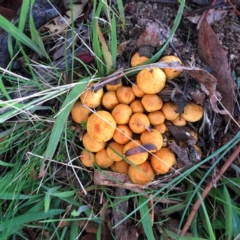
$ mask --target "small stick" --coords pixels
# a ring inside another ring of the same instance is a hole
[[[184,236],[189,228],[197,211],[201,205],[201,200],[199,199],[198,199],[192,208],[192,209],[187,221],[184,226],[180,234],[180,236]],[[224,173],[232,163],[239,154],[240,152],[240,143],[238,146],[229,158],[222,167],[216,177],[216,181],[218,181]],[[201,197],[203,198],[201,199],[204,200],[212,188],[213,186],[213,181],[210,181],[203,192]]]

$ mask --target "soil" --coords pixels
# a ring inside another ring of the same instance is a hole
[[[173,25],[179,5],[172,3],[163,3],[157,0],[153,1],[126,1],[125,8],[127,30],[123,32],[122,30],[118,35],[120,43],[131,40],[126,51],[122,54],[128,61],[131,56],[128,49],[132,49],[131,54],[137,51],[136,42],[143,30],[147,22],[155,21],[159,21],[166,25],[170,30]],[[226,51],[231,69],[236,71],[237,76],[240,76],[240,50],[239,46],[240,40],[240,17],[232,7],[227,2],[223,4],[223,9],[228,8],[227,14],[225,18],[211,25],[217,35],[225,51]],[[196,28],[196,24],[191,23],[189,20],[183,17],[173,39],[173,44],[183,62],[189,61],[193,65],[202,67],[206,66],[200,59],[198,55],[198,31]],[[190,1],[187,5],[191,10],[184,10],[184,16],[195,10],[201,10],[204,6],[198,4]],[[163,55],[177,54],[176,53],[173,48],[169,45],[164,52]],[[238,10],[240,6],[239,1],[232,1],[232,2]],[[160,47],[154,49],[155,53]]]

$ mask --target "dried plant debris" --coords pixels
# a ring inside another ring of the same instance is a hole
[[[132,240],[136,240],[138,239],[138,235],[137,230],[135,226],[131,224],[131,220],[129,219],[127,219],[119,225],[114,228],[114,230],[115,238],[118,240],[127,240],[125,239]],[[128,203],[127,201],[123,201],[119,203],[113,208],[112,215],[113,224],[114,226],[117,224],[127,215],[128,209]],[[115,191],[115,195],[116,199],[115,202],[116,204],[119,200],[121,198],[127,195],[126,190],[127,189],[117,187]]]
[[[170,30],[167,25],[166,25],[159,21],[154,21],[156,22],[147,22],[146,27],[143,33],[142,33],[137,41],[137,44],[138,48],[145,46],[159,47],[165,43],[170,34]],[[142,20],[142,25],[144,25],[144,20]]]
[[[169,141],[168,143],[169,147],[178,157],[178,162],[179,160],[182,164],[183,162],[185,166],[190,166],[197,162],[199,162],[201,158],[198,152],[195,148],[196,147],[190,146],[192,145],[182,146],[182,147],[178,145],[174,142]]]
[[[169,131],[174,138],[177,143],[182,142],[180,141],[185,141],[189,143],[187,144],[191,144],[191,145],[196,143],[196,140],[189,134],[190,128],[183,126],[179,126],[167,125],[167,127],[169,130]]]
[[[234,104],[235,88],[235,84],[232,78],[230,69],[227,58],[226,53],[223,49],[222,45],[220,43],[218,38],[205,18],[202,22],[199,30],[198,41],[198,49],[200,58],[208,65],[211,67],[213,76],[217,79],[218,89],[221,94],[222,98],[222,104],[226,109],[228,114],[233,114]],[[225,118],[228,122],[229,117]],[[223,113],[222,111],[219,113]]]

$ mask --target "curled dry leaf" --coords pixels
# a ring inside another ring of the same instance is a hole
[[[138,48],[148,45],[153,47],[157,47],[160,46],[165,43],[167,38],[168,38],[170,31],[168,27],[162,23],[160,22],[148,22],[146,25],[145,31],[142,33],[137,41],[137,44]]]
[[[210,24],[214,23],[214,22],[222,20],[227,14],[227,10],[219,9],[211,9],[209,10],[208,11],[207,18],[207,22]],[[198,21],[201,19],[202,14],[198,14],[200,15],[188,16],[186,17],[188,20],[195,24],[202,24]]]
[[[157,152],[157,147],[153,144],[143,144],[143,145],[135,147],[132,148],[126,151],[125,154],[126,157],[132,155],[141,153],[149,151],[156,150]]]
[[[198,41],[198,49],[200,58],[208,65],[211,67],[213,76],[217,79],[217,83],[218,87],[220,94],[216,94],[214,97],[211,91],[210,95],[210,99],[213,109],[217,107],[216,97],[222,96],[222,103],[230,115],[233,113],[234,105],[234,92],[235,84],[231,76],[231,72],[226,54],[216,35],[207,21],[205,17],[201,25],[199,30]],[[220,110],[219,112],[223,114],[227,113],[225,110],[224,112]],[[205,82],[207,85],[206,81]]]

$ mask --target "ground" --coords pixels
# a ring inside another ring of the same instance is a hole
[[[26,176],[27,187],[19,190],[19,193],[35,197],[23,210],[19,201],[12,203],[16,192],[8,198],[1,198],[4,204],[3,216],[10,215],[5,222],[9,223],[16,212],[18,217],[28,214],[28,205],[35,217],[40,212],[45,214],[58,208],[63,211],[49,224],[40,222],[41,218],[22,222],[29,224],[22,234],[33,239],[48,239],[55,234],[56,228],[67,240],[71,234],[76,237],[81,232],[84,239],[112,239],[111,230],[117,240],[154,239],[150,236],[161,236],[165,239],[176,239],[176,233],[182,228],[189,215],[185,211],[189,212],[198,197],[191,198],[195,193],[195,186],[200,196],[209,183],[217,184],[218,188],[212,189],[206,201],[207,215],[204,209],[200,209],[196,220],[189,231],[186,230],[186,236],[210,238],[211,232],[204,224],[210,220],[217,239],[228,236],[229,232],[225,233],[225,229],[232,229],[227,224],[233,221],[240,229],[239,192],[239,172],[240,160],[234,162],[222,179],[219,187],[217,180],[220,168],[229,160],[236,147],[239,134],[239,93],[236,89],[240,76],[240,18],[239,14],[240,6],[239,0],[217,1],[218,7],[213,15],[222,19],[210,24],[220,43],[217,49],[214,45],[206,47],[211,54],[210,64],[203,59],[210,58],[205,52],[199,54],[199,45],[207,43],[200,38],[197,25],[189,21],[186,16],[202,15],[211,5],[208,0],[188,0],[185,6],[180,23],[169,44],[161,55],[174,55],[179,57],[184,65],[190,68],[198,67],[207,71],[196,72],[196,76],[209,76],[208,72],[214,74],[219,70],[217,88],[223,96],[223,103],[229,104],[234,98],[234,105],[226,105],[227,110],[233,110],[231,115],[236,122],[232,121],[220,114],[215,114],[216,107],[201,88],[199,82],[194,80],[187,71],[172,82],[168,82],[164,90],[159,94],[164,101],[175,100],[181,110],[186,102],[185,94],[204,108],[206,118],[199,123],[194,123],[180,129],[169,125],[169,135],[176,140],[167,142],[180,161],[176,166],[177,171],[172,171],[167,175],[159,175],[146,188],[133,184],[126,175],[111,172],[107,176],[98,169],[86,168],[78,161],[82,146],[82,138],[85,128],[84,124],[76,124],[69,113],[62,118],[59,110],[62,105],[67,106],[66,100],[72,94],[65,94],[74,87],[63,88],[69,84],[77,85],[78,81],[88,74],[82,66],[82,62],[75,62],[77,69],[74,76],[65,77],[65,67],[64,48],[54,44],[63,37],[53,41],[44,40],[44,44],[55,65],[62,59],[64,63],[56,78],[63,92],[57,98],[50,96],[48,101],[43,104],[47,111],[38,110],[27,119],[17,114],[5,121],[0,131],[4,133],[15,127],[19,128],[26,123],[32,127],[26,132],[26,128],[14,138],[11,134],[0,138],[4,143],[8,141],[15,146],[1,152],[0,157],[10,164],[6,170],[3,166],[0,170],[4,180],[2,184],[4,187],[11,183],[14,189],[18,189],[10,170],[11,164],[19,161],[21,172],[16,171],[18,176]],[[125,24],[117,17],[117,34],[118,52],[115,70],[124,70],[130,67],[131,58],[135,52],[140,51],[142,55],[150,57],[161,50],[179,16],[178,12],[181,1],[168,0],[132,1],[123,1],[125,17]],[[197,145],[201,148],[202,160],[218,150],[225,151],[224,158],[211,173],[207,173],[221,154],[216,153],[211,159],[201,164],[197,150],[193,146],[196,142],[193,137],[185,138],[190,129],[200,133]],[[83,19],[86,26],[81,25],[81,20],[76,20],[76,24],[87,44],[93,41],[88,27],[92,20],[92,6],[90,2],[84,9],[86,13]],[[96,66],[95,57],[84,48],[79,57],[95,75]],[[102,11],[98,22],[104,36],[108,41],[109,33],[106,12]],[[25,63],[22,58],[17,57],[18,67],[13,72],[31,78],[31,73],[24,69]],[[222,55],[222,49],[226,52],[227,60],[218,66],[214,63],[216,58]],[[56,85],[50,73],[50,81],[43,84],[45,88],[55,90]],[[135,75],[124,80],[124,84],[129,86],[135,79]],[[42,163],[43,156],[56,147],[46,162]],[[17,146],[19,136],[25,140],[24,146]],[[180,147],[182,139],[188,141],[188,148]],[[40,68],[39,76],[43,76],[49,68]],[[119,7],[114,0],[109,6],[113,9]],[[235,141],[232,146],[221,147],[230,141]],[[54,129],[56,123],[62,126],[62,130]],[[7,90],[11,90],[11,84],[6,81]],[[231,235],[236,237],[238,233],[233,229]],[[42,219],[52,219],[51,213]],[[8,224],[0,222],[2,230]],[[55,138],[51,139],[50,132],[55,132]],[[12,190],[10,186],[6,191],[8,196]],[[114,179],[126,184],[123,189],[121,183],[114,181]],[[64,133],[65,121],[69,127]],[[209,91],[213,86],[212,82],[207,87]],[[227,16],[222,18],[222,9]],[[35,225],[39,225],[38,230],[34,231]],[[41,60],[35,54],[36,62]],[[115,226],[126,217],[122,224]],[[227,74],[223,76],[225,66]],[[71,168],[73,162],[77,168]],[[228,84],[223,86],[224,79]],[[177,182],[180,173],[181,181]],[[60,1],[63,7],[65,1]],[[229,74],[233,73],[233,80]],[[22,179],[20,184],[26,183]],[[87,194],[83,194],[86,187]],[[11,203],[13,208],[7,207]],[[69,218],[69,225],[65,218]],[[31,172],[24,175],[27,170]],[[46,164],[49,168],[45,171]],[[59,221],[58,216],[64,221]],[[149,26],[149,32],[145,31]],[[229,213],[233,213],[232,219]],[[228,72],[228,62],[230,67]]]

